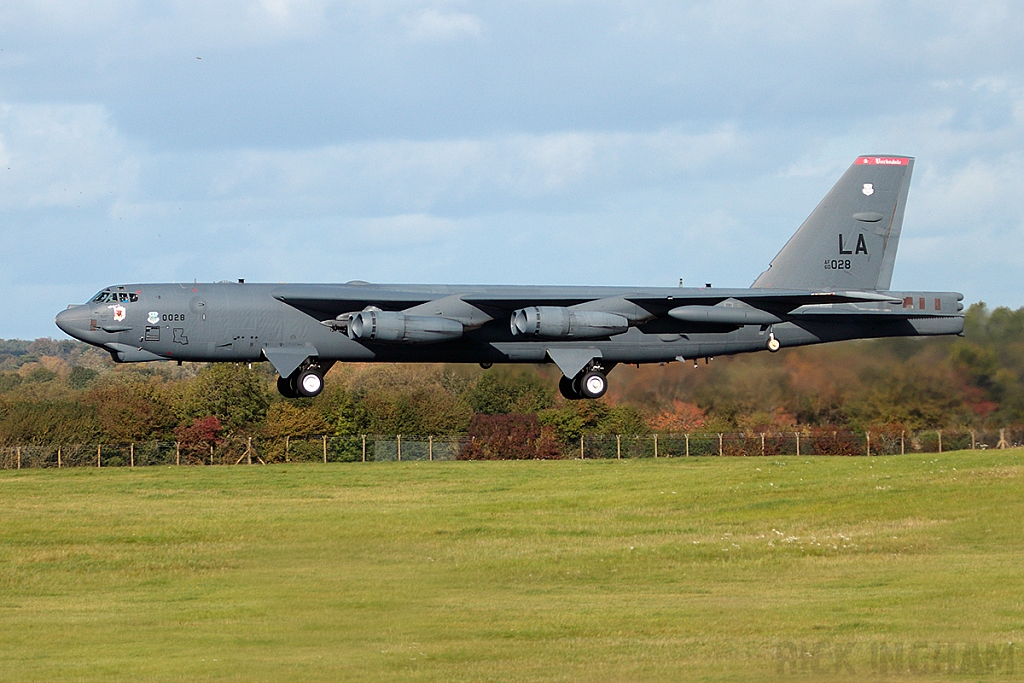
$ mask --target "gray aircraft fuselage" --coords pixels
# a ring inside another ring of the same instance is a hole
[[[129,284],[105,288],[89,303],[71,307],[57,315],[56,324],[71,336],[108,350],[116,361],[271,362],[282,377],[279,387],[286,396],[318,394],[324,373],[336,361],[371,362],[556,363],[564,375],[561,392],[569,398],[596,397],[604,394],[606,373],[616,364],[665,362],[861,338],[956,334],[963,332],[962,295],[955,292],[888,291],[913,160],[906,157],[860,157],[750,289],[442,285],[308,284],[197,283],[193,284]]]
[[[506,320],[466,332],[461,338],[441,343],[415,344],[363,343],[336,332],[316,318],[274,297],[306,287],[312,292],[327,290],[347,300],[422,302],[458,294],[469,299],[511,299],[510,312],[519,302],[555,299],[565,305],[621,297],[665,301],[665,308],[677,302],[741,297],[750,290],[670,288],[468,286],[364,285],[278,285],[243,283],[202,283],[194,284],[144,284],[116,286],[108,290],[135,293],[138,300],[123,304],[99,303],[73,307],[59,314],[59,327],[83,341],[122,353],[125,361],[133,360],[133,351],[152,360],[257,362],[265,360],[264,349],[314,347],[321,359],[357,362],[545,363],[552,339],[513,337]],[[807,314],[801,323],[785,322],[771,326],[783,347],[860,338],[961,333],[964,319],[956,314],[960,295],[953,292],[886,292],[890,297],[915,300],[911,318],[904,307],[887,304],[835,304],[820,322],[813,319],[814,309],[806,306]],[[728,331],[713,323],[693,323],[657,318],[608,339],[558,340],[559,348],[599,349],[604,360],[614,363],[649,363],[765,350],[768,326],[747,324]],[[124,319],[115,320],[115,306],[126,308]],[[927,307],[918,310],[917,302],[923,298]],[[849,313],[841,320],[834,314]]]

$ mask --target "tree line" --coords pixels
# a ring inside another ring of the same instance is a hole
[[[72,340],[0,341],[0,444],[123,443],[159,440],[210,442],[228,435],[251,435],[269,438],[314,435],[394,434],[470,435],[497,452],[507,443],[528,444],[528,451],[542,458],[585,434],[636,434],[718,431],[751,433],[800,429],[912,430],[932,428],[979,429],[1024,424],[1024,308],[990,310],[982,302],[968,308],[964,338],[867,340],[702,361],[696,369],[690,364],[615,368],[608,395],[600,401],[566,401],[556,394],[557,370],[551,366],[499,366],[489,369],[455,365],[339,364],[329,373],[325,392],[315,399],[284,400],[274,391],[275,376],[269,364],[114,364],[104,352]]]

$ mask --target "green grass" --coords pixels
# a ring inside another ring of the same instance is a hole
[[[1024,654],[1011,675],[1007,644],[1024,638],[1024,451],[1014,451],[878,458],[700,458],[651,461],[389,463],[253,467],[36,470],[0,473],[0,681],[66,680],[425,681],[864,680],[882,669],[919,680],[1005,680],[1024,670]]]

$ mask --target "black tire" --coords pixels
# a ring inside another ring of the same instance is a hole
[[[568,400],[579,400],[583,397],[576,392],[573,379],[562,376],[559,381],[559,390],[562,396]]]
[[[592,399],[597,399],[601,397],[606,393],[608,386],[607,378],[604,373],[595,370],[584,373],[579,382],[579,393],[583,398]]]
[[[309,369],[299,373],[295,380],[295,390],[298,396],[311,398],[320,394],[324,387],[324,380],[323,375],[317,370]]]
[[[286,398],[299,398],[293,387],[291,382],[291,378],[283,377],[279,377],[277,381],[277,389],[282,396]]]

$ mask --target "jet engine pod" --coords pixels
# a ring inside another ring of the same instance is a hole
[[[628,320],[623,316],[611,313],[596,311],[583,311],[562,307],[540,306],[520,309],[513,313],[510,322],[513,335],[529,335],[550,338],[567,338],[588,339],[605,337],[625,332],[629,325]]]
[[[401,312],[372,310],[365,310],[353,315],[348,325],[348,334],[351,339],[361,341],[372,341],[403,343],[429,343],[457,339],[463,335],[463,325],[459,321],[436,316],[410,316]]]

